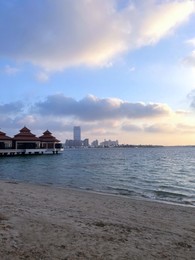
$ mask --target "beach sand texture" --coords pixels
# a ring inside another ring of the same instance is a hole
[[[0,260],[35,259],[59,259],[63,260],[84,259],[103,259],[107,260],[112,259],[120,260],[125,259],[195,259],[195,208],[141,200],[132,199],[124,197],[101,194],[76,190],[56,188],[51,187],[0,181]]]

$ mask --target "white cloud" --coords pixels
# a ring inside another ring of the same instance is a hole
[[[188,66],[195,67],[195,50],[193,51],[192,51],[190,55],[189,55],[183,59],[183,63]]]
[[[19,69],[15,67],[9,66],[11,65],[6,65],[2,71],[4,73],[8,75],[14,75],[18,73],[19,71]]]
[[[174,133],[176,130],[176,126],[174,124],[160,123],[150,123],[144,124],[146,123],[138,124],[127,123],[123,125],[122,128],[123,131],[132,132],[138,132],[136,133],[142,132],[155,134],[156,133]]]
[[[187,110],[180,109],[176,111],[175,110],[176,115],[183,116],[181,115],[186,116],[187,116],[191,114],[191,112]]]
[[[188,40],[187,39],[186,43],[195,47],[195,38],[193,38]]]
[[[18,2],[20,1],[9,0],[9,4],[4,0],[0,2],[0,21],[1,25],[0,30],[1,39],[0,44],[0,56],[8,57],[17,60],[30,62],[39,66],[47,70],[62,70],[67,67],[72,66],[84,65],[91,66],[97,66],[112,64],[112,60],[118,55],[127,51],[147,45],[157,43],[159,40],[175,30],[178,26],[187,20],[194,11],[194,1],[161,1],[163,2],[141,0],[134,4],[129,3],[125,8],[118,10],[115,4],[117,0],[63,0],[53,1],[49,0],[39,1],[40,0]]]
[[[129,70],[129,72],[134,72],[135,71],[135,67],[130,67]]]
[[[49,80],[49,76],[48,73],[42,71],[40,72],[36,75],[36,79],[40,82],[44,83],[48,81]]]
[[[192,92],[188,93],[187,98],[190,100],[191,104],[190,102],[190,106],[194,111],[195,107],[195,89],[191,90],[191,91]]]
[[[141,133],[156,134],[167,134],[167,133],[172,135],[180,133],[181,134],[187,134],[185,133],[193,134],[195,130],[195,125],[191,124],[177,123],[155,123],[139,124],[135,124],[127,123],[122,126],[121,130],[125,132],[133,133],[133,132],[137,133]]]
[[[165,124],[161,123],[159,124],[155,124],[147,125],[144,127],[144,131],[150,133],[154,134],[155,133],[172,133],[172,134],[176,133],[176,128],[174,124]]]
[[[152,43],[151,44],[155,43],[168,34],[173,32],[173,30],[188,19],[190,14],[194,13],[195,9],[195,4],[191,1],[164,1],[160,4],[154,4],[158,1],[149,1],[148,5],[146,0],[144,4],[143,3],[143,8],[140,13],[140,25],[141,23],[140,31],[138,31],[140,34],[140,43],[141,47],[144,43],[148,44]],[[143,18],[141,18],[141,15],[143,15]]]
[[[189,134],[194,134],[195,130],[195,125],[191,124],[189,124],[179,123],[177,126],[178,130],[186,134],[188,133]]]
[[[195,67],[195,50],[193,50],[188,56],[183,59],[183,64],[189,66],[193,67],[191,68]],[[193,47],[195,47],[195,38],[190,38],[192,39],[187,40],[185,43]]]

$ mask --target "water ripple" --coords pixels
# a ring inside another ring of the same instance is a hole
[[[135,196],[149,198],[159,200],[195,205],[195,148],[189,147],[184,148],[178,147],[165,147],[161,148],[143,148],[135,149],[131,148],[107,149],[66,149],[62,155],[54,155],[31,156],[6,158],[0,158],[0,178],[34,183],[45,184],[50,183],[57,186],[66,187],[71,187],[117,194],[128,196]]]

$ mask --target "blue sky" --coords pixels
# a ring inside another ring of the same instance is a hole
[[[15,134],[25,125],[38,135],[48,129],[63,141],[72,137],[72,130],[74,125],[80,125],[82,130],[82,138],[88,138],[92,141],[97,138],[101,141],[105,139],[119,140],[119,143],[180,145],[189,144],[195,144],[195,27],[195,1],[189,0],[168,0],[164,1],[152,0],[140,1],[122,0],[60,0],[56,1],[48,0],[8,0],[1,0],[0,5],[0,86],[1,90],[0,103],[0,130],[11,136]]]

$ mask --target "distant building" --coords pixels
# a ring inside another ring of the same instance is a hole
[[[88,147],[89,145],[89,139],[84,139],[82,142],[82,143],[84,147]]]
[[[82,141],[81,140],[77,140],[67,139],[65,143],[65,147],[70,148],[72,148],[75,147],[73,148],[80,147],[82,146]]]
[[[81,141],[81,130],[80,126],[74,126],[73,131],[73,140],[76,141]]]
[[[81,140],[81,130],[80,126],[74,126],[73,131],[73,140],[69,139],[67,139],[65,143],[65,147],[70,148],[88,147],[89,145],[89,139],[87,139]]]
[[[100,146],[103,147],[115,147],[119,145],[118,142],[118,140],[114,141],[110,140],[107,141],[106,139],[104,142],[100,143]]]
[[[74,148],[85,147],[89,147],[89,139],[86,139],[82,141],[83,140],[78,141],[80,140],[69,140],[67,139],[65,143],[65,147],[70,148]]]
[[[92,147],[98,147],[99,143],[98,144],[98,140],[94,140],[91,144]]]

